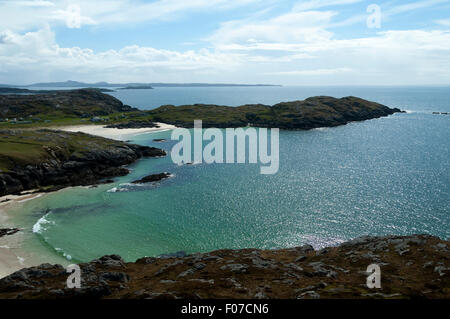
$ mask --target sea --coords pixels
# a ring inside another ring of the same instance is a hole
[[[363,235],[402,235],[424,233],[447,239],[450,234],[450,116],[432,112],[450,112],[450,87],[284,87],[198,87],[156,88],[152,90],[121,90],[109,93],[126,104],[145,110],[168,104],[178,105],[200,103],[235,106],[254,103],[273,104],[284,101],[302,100],[308,97],[322,95],[338,97],[355,96],[405,110],[391,116],[330,128],[321,128],[305,131],[280,131],[279,140],[280,163],[278,173],[271,175],[261,175],[259,164],[213,164],[177,165],[172,162],[171,157],[143,159],[127,167],[132,171],[129,175],[115,179],[113,183],[92,188],[84,187],[69,188],[22,203],[11,211],[12,223],[23,228],[26,238],[22,248],[39,256],[48,256],[66,263],[89,261],[107,254],[118,254],[130,262],[142,257],[178,252],[195,253],[227,248],[249,248],[274,249],[310,244],[317,248],[332,246]],[[162,148],[169,152],[177,142],[171,140],[171,130],[131,136],[130,140],[134,143]],[[134,185],[129,183],[146,175],[170,171],[172,177],[155,184]],[[154,139],[167,139],[156,143]]]

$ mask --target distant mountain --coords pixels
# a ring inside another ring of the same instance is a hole
[[[25,88],[9,87],[5,87],[1,85],[0,86],[0,94],[38,94],[53,93],[60,92],[57,90],[30,90]],[[90,89],[94,89],[104,93],[111,92],[115,92],[114,90],[103,88],[88,88]]]
[[[69,80],[64,82],[52,82],[36,83],[28,85],[12,85],[0,84],[0,87],[14,87],[18,88],[25,87],[46,87],[69,88],[88,88],[111,87],[117,88],[120,87],[186,87],[244,87],[267,86],[279,86],[281,85],[259,84],[248,84],[206,83],[120,83],[111,83],[105,82],[89,83],[74,81]]]

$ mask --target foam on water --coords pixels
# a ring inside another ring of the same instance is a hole
[[[43,216],[33,225],[32,229],[33,233],[43,234],[42,233],[48,229],[43,226],[45,225],[52,225],[56,224],[52,221],[47,220],[47,218],[51,213],[50,211]]]

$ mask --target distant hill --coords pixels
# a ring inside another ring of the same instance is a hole
[[[74,81],[69,80],[64,82],[50,82],[36,83],[28,85],[12,85],[0,84],[0,87],[14,87],[18,88],[37,87],[47,87],[70,88],[87,88],[110,87],[116,88],[121,87],[144,87],[148,86],[153,87],[244,87],[267,86],[278,86],[280,85],[260,84],[238,84],[216,83],[111,83],[105,82],[89,83]]]
[[[0,94],[41,94],[59,92],[56,90],[32,90],[24,88],[6,87],[0,86]],[[100,92],[114,92],[116,91],[108,89],[102,88],[91,88],[97,90]]]

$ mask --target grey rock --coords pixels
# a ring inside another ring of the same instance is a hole
[[[176,277],[178,278],[185,277],[191,275],[195,273],[196,269],[191,268],[181,273]]]
[[[295,262],[301,262],[306,260],[307,258],[308,257],[301,255],[303,256],[299,256],[299,257],[295,259]]]
[[[196,282],[200,283],[213,285],[215,281],[214,280],[214,279],[207,280],[205,279],[189,279],[188,281],[192,282]]]
[[[243,264],[230,264],[220,267],[221,270],[229,270],[232,272],[238,273],[242,273],[247,272],[248,266]]]
[[[100,280],[111,281],[124,282],[124,283],[128,282],[130,278],[129,275],[123,272],[102,272],[104,273],[100,273],[99,276]]]
[[[206,264],[202,263],[196,263],[192,266],[197,270],[201,270],[205,268],[206,266]]]
[[[296,298],[300,299],[304,299],[308,298],[313,299],[319,299],[321,295],[314,291],[307,291],[301,294]]]

